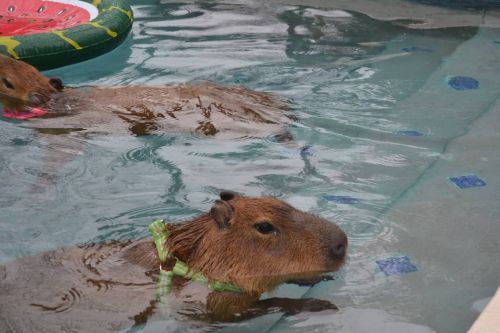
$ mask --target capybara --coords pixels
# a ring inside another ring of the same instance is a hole
[[[316,299],[260,298],[262,293],[271,290],[283,282],[297,279],[314,281],[323,273],[338,270],[346,259],[347,237],[339,227],[321,218],[301,211],[278,199],[267,197],[246,197],[230,192],[222,192],[209,212],[184,223],[166,225],[170,235],[163,244],[173,256],[161,264],[154,243],[150,238],[137,241],[114,241],[106,243],[62,248],[15,260],[0,267],[0,332],[102,332],[119,331],[136,325],[174,319],[178,322],[202,324],[241,320],[274,312],[293,314],[303,311],[318,311],[337,308],[331,302]],[[208,288],[207,284],[177,276],[173,278],[171,291],[162,295],[158,293],[159,264],[167,272],[178,259],[187,264],[190,272],[203,274],[211,282],[216,281],[230,283],[242,291],[215,291]]]
[[[82,150],[88,138],[97,135],[127,136],[132,134],[138,136],[159,133],[167,133],[171,135],[193,135],[202,138],[214,138],[218,140],[227,140],[274,136],[281,142],[290,142],[291,136],[287,129],[294,121],[286,110],[288,103],[271,94],[253,91],[243,87],[223,86],[206,82],[166,86],[83,87],[75,88],[64,87],[60,79],[46,77],[35,68],[28,64],[0,54],[0,101],[4,106],[3,115],[7,117],[30,120],[23,122],[22,126],[32,128],[37,139],[48,147],[42,160],[41,170],[33,187],[33,191],[43,191],[57,178],[44,176],[58,170]]]
[[[205,82],[167,86],[133,86],[64,88],[61,79],[54,78],[49,79],[29,64],[4,56],[0,54],[0,101],[11,115],[28,118],[31,110],[43,110],[46,115],[34,118],[27,124],[49,134],[51,129],[55,134],[70,131],[109,133],[115,134],[126,133],[141,135],[157,132],[189,132],[207,136],[226,137],[260,137],[272,134],[282,135],[287,125],[292,123],[291,117],[285,113],[286,103],[273,95],[261,92],[256,92],[240,86],[223,86]]]

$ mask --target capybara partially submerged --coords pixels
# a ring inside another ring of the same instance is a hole
[[[56,134],[71,131],[109,133],[115,134],[126,133],[141,135],[157,132],[189,132],[201,135],[222,137],[260,137],[272,134],[281,135],[292,121],[285,111],[287,104],[270,94],[252,91],[244,87],[222,86],[206,82],[168,86],[140,86],[64,88],[61,80],[55,78],[49,79],[29,64],[4,56],[0,54],[0,103],[5,105],[4,116],[21,119],[32,118],[28,125],[43,132]]]
[[[161,263],[152,239],[137,241],[119,241],[76,247],[63,248],[19,259],[0,267],[0,332],[101,332],[120,331],[132,326],[172,319],[186,323],[216,322],[240,320],[274,312],[293,314],[302,311],[318,311],[337,308],[331,302],[315,299],[260,298],[262,293],[271,290],[283,282],[294,280],[315,280],[320,274],[337,270],[344,263],[347,247],[346,234],[335,225],[323,219],[298,210],[282,201],[270,197],[256,198],[239,196],[231,192],[223,192],[209,212],[185,223],[165,225],[170,235],[159,245],[173,256]],[[188,267],[188,274],[204,275],[208,284],[178,276],[173,277],[170,291],[161,291],[158,284],[159,268],[168,273],[177,262],[184,262]],[[214,282],[229,284],[240,291],[208,289]]]

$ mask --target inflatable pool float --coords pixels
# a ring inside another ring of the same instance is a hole
[[[0,0],[0,53],[25,61],[42,70],[58,67],[86,60],[108,52],[120,44],[128,34],[132,26],[133,18],[132,10],[125,0],[28,0],[24,1],[14,0]]]

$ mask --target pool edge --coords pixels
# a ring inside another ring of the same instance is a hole
[[[498,287],[496,293],[468,331],[468,333],[500,333],[500,316],[497,315],[500,313],[500,287]]]

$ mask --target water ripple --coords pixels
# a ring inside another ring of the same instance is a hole
[[[64,312],[68,311],[79,303],[82,297],[81,293],[77,289],[73,287],[68,290],[67,291],[55,296],[54,304],[47,304],[31,303],[30,305],[34,307],[38,308],[42,311],[57,313]]]

